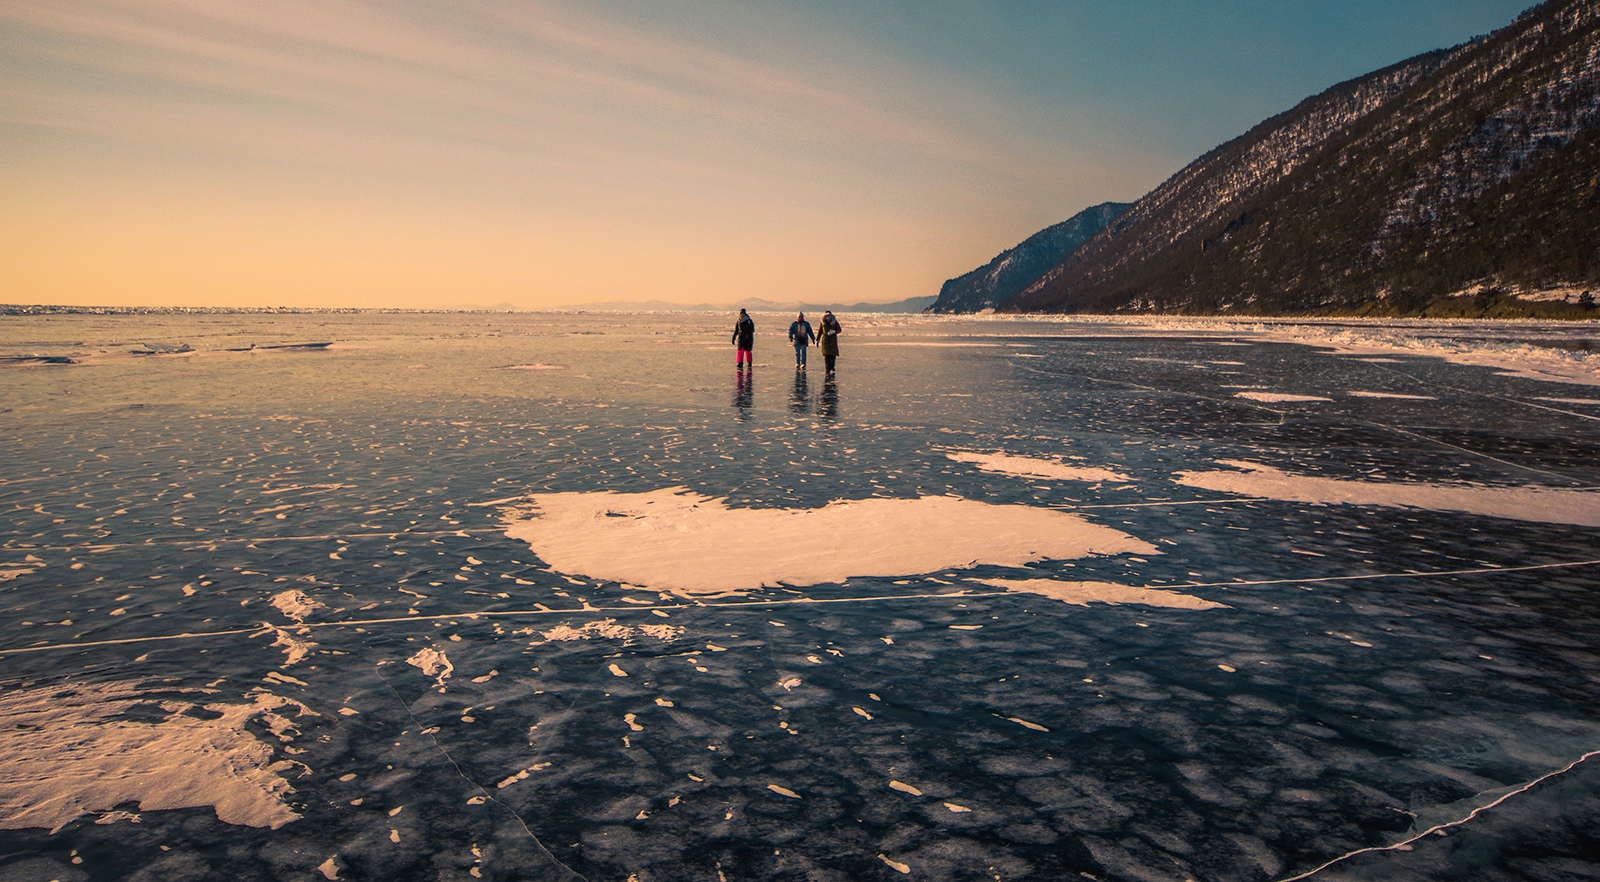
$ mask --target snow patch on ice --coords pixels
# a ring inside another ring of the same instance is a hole
[[[730,508],[724,501],[678,487],[643,493],[558,493],[533,496],[535,515],[507,512],[506,535],[523,541],[557,572],[641,585],[682,595],[726,595],[782,584],[809,585],[842,581],[853,576],[882,577],[905,576],[980,564],[1015,566],[1046,559],[1070,559],[1099,554],[1156,554],[1156,546],[1070,513],[1025,506],[987,504],[953,496],[837,501],[818,509]]]
[[[1114,605],[1131,604],[1159,607],[1200,610],[1224,608],[1228,605],[1173,591],[1143,588],[1104,582],[1082,581],[1061,581],[1045,579],[1017,580],[994,579],[982,580],[982,584],[1000,587],[1012,592],[1040,595],[1074,605],[1086,606],[1090,603],[1101,603]]]
[[[1357,397],[1379,399],[1414,400],[1437,400],[1432,396],[1403,394],[1353,390],[1346,393],[1352,396]]]
[[[453,665],[443,651],[431,647],[420,650],[408,659],[406,663],[418,668],[426,675],[434,678],[441,690],[445,687],[445,680],[449,679],[453,672]]]
[[[902,874],[910,874],[911,870],[909,865],[905,863],[893,860],[882,854],[877,855],[880,860],[893,869]]]
[[[286,656],[286,660],[282,667],[289,667],[301,661],[313,652],[318,644],[312,641],[297,638],[284,629],[268,625],[276,636],[273,646],[282,648]]]
[[[987,454],[965,451],[945,452],[946,457],[954,461],[975,464],[980,470],[1024,477],[1041,478],[1087,482],[1107,481],[1112,482],[1128,482],[1132,479],[1120,473],[1101,468],[1073,466],[1053,460],[1002,454]]]
[[[326,609],[325,605],[312,599],[300,591],[291,589],[280,593],[272,597],[271,604],[286,616],[297,622],[302,622],[310,615],[321,609]]]
[[[1258,391],[1235,392],[1236,397],[1265,402],[1325,402],[1332,400],[1328,398],[1320,396]]]
[[[1456,364],[1492,368],[1526,379],[1600,385],[1600,359],[1584,353],[1571,352],[1519,343],[1443,339],[1434,335],[1425,336],[1408,334],[1403,324],[1390,324],[1382,328],[1325,327],[1312,325],[1254,325],[1250,335],[1258,339],[1297,343],[1331,349],[1342,354],[1363,356],[1401,354],[1438,357]],[[1468,334],[1473,327],[1501,328],[1494,323],[1462,324],[1461,331]]]
[[[1494,320],[1384,319],[1277,320],[1266,322],[1219,318],[1073,316],[1060,318],[1061,323],[1107,327],[1126,333],[1160,335],[1224,334],[1235,339],[1205,341],[1213,345],[1236,345],[1241,340],[1293,343],[1323,348],[1373,361],[1394,361],[1380,356],[1397,355],[1437,357],[1457,364],[1493,368],[1527,379],[1600,386],[1600,357],[1588,352],[1572,351],[1504,340],[1483,340],[1485,330],[1499,336],[1524,328],[1530,334],[1538,334],[1557,324],[1565,331],[1581,323]],[[1029,321],[1041,320],[1040,316],[1028,316]]]
[[[645,625],[635,626],[619,624],[614,618],[601,621],[592,622],[576,627],[564,624],[550,630],[540,632],[547,641],[558,642],[598,638],[628,640],[642,635],[666,642],[677,639],[682,635],[682,628],[669,625]]]
[[[1600,491],[1563,489],[1537,486],[1503,487],[1414,483],[1383,483],[1296,475],[1271,466],[1236,460],[1218,461],[1238,471],[1191,471],[1176,474],[1177,483],[1215,491],[1298,502],[1347,504],[1462,512],[1530,522],[1600,526]]]
[[[295,791],[278,773],[295,764],[273,761],[272,750],[249,733],[246,722],[262,717],[282,740],[293,725],[273,711],[287,705],[308,709],[262,691],[253,692],[251,704],[201,703],[174,699],[172,690],[125,682],[11,689],[0,694],[0,715],[7,723],[0,731],[0,756],[5,756],[5,773],[0,776],[0,829],[49,828],[53,834],[83,815],[106,811],[122,803],[137,802],[142,812],[211,806],[223,823],[275,829],[300,817],[285,804],[285,797]],[[125,718],[134,707],[156,705],[169,715],[156,724]],[[198,709],[211,719],[191,716]]]

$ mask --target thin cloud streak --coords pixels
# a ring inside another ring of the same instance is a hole
[[[553,6],[462,5],[448,28],[424,25],[363,4],[142,4],[136,9],[89,0],[66,8],[24,4],[6,13],[13,26],[38,32],[23,58],[23,88],[10,87],[5,120],[154,143],[197,140],[254,155],[339,164],[403,157],[410,142],[425,156],[439,151],[544,158],[557,164],[649,162],[653,146],[680,152],[696,146],[716,163],[753,152],[760,159],[802,156],[815,148],[854,152],[869,158],[913,154],[926,161],[978,166],[988,175],[1010,176],[1031,163],[994,155],[994,148],[951,127],[911,117],[758,61],[692,45]],[[95,74],[80,86],[44,78],[62,69]]]

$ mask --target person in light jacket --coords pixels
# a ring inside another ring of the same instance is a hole
[[[805,320],[804,312],[800,312],[796,321],[792,323],[789,332],[789,339],[795,348],[796,362],[798,370],[805,370],[807,365],[807,352],[808,344],[817,340],[810,323]]]

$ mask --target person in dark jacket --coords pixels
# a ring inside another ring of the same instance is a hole
[[[754,323],[745,309],[741,309],[732,336],[732,341],[737,347],[736,365],[741,369],[748,362],[753,369],[753,352]]]
[[[839,353],[838,342],[838,335],[842,329],[840,324],[831,311],[827,311],[822,319],[819,339],[821,352],[824,357],[826,371],[831,374],[835,368],[835,361]]]
[[[797,320],[791,324],[789,331],[789,339],[795,348],[797,369],[805,370],[807,363],[807,352],[808,344],[817,340],[812,327],[806,320],[802,311],[798,316]]]

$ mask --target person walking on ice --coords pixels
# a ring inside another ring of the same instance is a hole
[[[741,308],[732,336],[732,341],[737,347],[736,366],[741,369],[748,362],[753,369],[753,352],[754,322],[748,315],[746,309]]]
[[[821,352],[825,360],[825,370],[830,374],[834,371],[836,359],[839,353],[838,342],[838,335],[842,329],[840,324],[830,311],[826,311],[821,323],[821,331],[819,340]]]
[[[816,338],[810,323],[805,320],[804,312],[800,312],[796,321],[791,324],[788,335],[795,348],[796,365],[798,370],[805,370],[807,363],[807,351],[808,343],[815,342]]]

